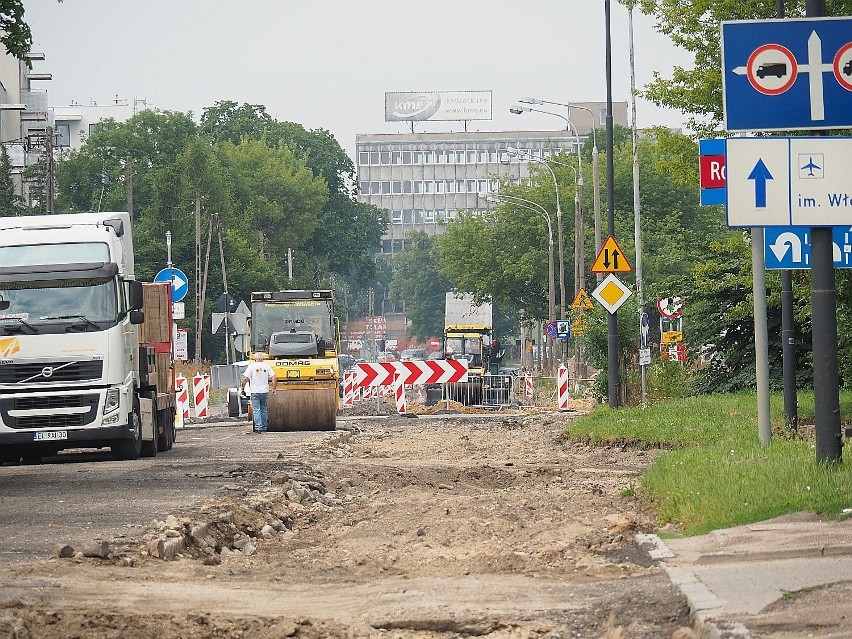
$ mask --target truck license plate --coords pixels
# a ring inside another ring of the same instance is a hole
[[[33,437],[34,441],[44,441],[63,440],[67,440],[68,436],[67,431],[49,431],[45,432],[38,432],[34,433]]]

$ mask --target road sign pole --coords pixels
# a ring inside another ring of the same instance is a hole
[[[613,237],[615,233],[614,197],[615,189],[613,152],[614,148],[614,128],[612,94],[611,13],[611,0],[605,0],[605,39],[606,97],[607,109],[605,118],[606,130],[606,163],[607,193],[611,195],[607,196],[608,234]],[[607,347],[608,403],[610,408],[618,408],[620,404],[620,373],[619,368],[617,318],[616,313],[609,313],[608,318]]]
[[[756,385],[758,409],[758,429],[759,439],[762,444],[768,444],[771,440],[771,428],[769,386],[768,342],[765,266],[764,261],[763,239],[764,231],[763,227],[756,227],[751,229],[752,237],[752,254],[755,340],[756,380]]]
[[[796,375],[796,354],[794,308],[794,300],[792,288],[792,271],[784,268],[781,272],[781,295],[782,329],[781,333],[782,349],[782,369],[785,427],[794,431],[797,431],[798,417]],[[777,0],[777,18],[782,20],[785,16],[784,0]]]
[[[816,455],[817,463],[840,462],[842,455],[839,398],[835,275],[834,270],[832,233],[830,228],[812,228],[812,314],[815,412]],[[825,15],[825,0],[806,0],[806,16],[820,17]],[[815,131],[816,135],[824,135],[823,131]]]

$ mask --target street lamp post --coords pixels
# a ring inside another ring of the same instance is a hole
[[[548,163],[540,158],[536,158],[527,154],[523,154],[530,161],[543,165],[551,175],[554,183],[557,211],[557,228],[559,255],[560,297],[560,303],[561,319],[564,319],[566,311],[566,297],[564,273],[564,255],[562,225],[562,213],[557,179],[555,173]],[[506,154],[513,157],[522,155],[522,151],[510,147],[505,150]]]
[[[534,201],[516,196],[505,194],[491,194],[486,197],[487,202],[498,203],[501,199],[520,207],[537,212],[544,218],[547,224],[548,234],[548,305],[549,321],[555,319],[555,290],[554,267],[554,244],[551,219],[549,212],[543,207]],[[553,347],[548,349],[549,355],[548,365],[551,371],[553,368]]]
[[[593,140],[592,158],[593,172],[594,223],[595,231],[595,254],[598,255],[601,249],[601,221],[599,177],[599,158],[598,149],[596,141],[596,119],[595,114],[590,108],[574,103],[569,102],[563,103],[555,102],[528,97],[521,97],[518,102],[538,105],[549,104],[568,108],[570,118],[570,109],[574,108],[586,111],[590,114]],[[599,282],[603,279],[603,274],[598,274],[597,278]]]

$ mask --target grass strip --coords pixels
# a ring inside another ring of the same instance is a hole
[[[573,421],[565,429],[570,440],[596,444],[628,443],[639,447],[668,449],[658,455],[642,476],[637,494],[663,524],[672,522],[686,535],[702,534],[711,530],[755,522],[797,511],[811,511],[835,518],[852,506],[852,445],[847,441],[843,451],[846,462],[826,466],[817,464],[812,427],[804,426],[796,433],[785,431],[781,395],[772,396],[773,439],[769,445],[760,444],[758,436],[756,399],[753,393],[675,399],[642,408],[625,408],[615,411],[599,406],[589,415]],[[801,393],[800,398],[800,417],[804,424],[813,419],[813,394]],[[852,394],[845,392],[841,398],[841,415],[852,409]]]

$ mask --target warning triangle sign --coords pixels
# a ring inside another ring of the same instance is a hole
[[[592,310],[594,307],[589,295],[585,288],[581,288],[571,304],[571,309],[579,309]]]
[[[591,272],[596,273],[627,273],[632,271],[632,267],[614,237],[610,234],[607,238],[591,268]]]

